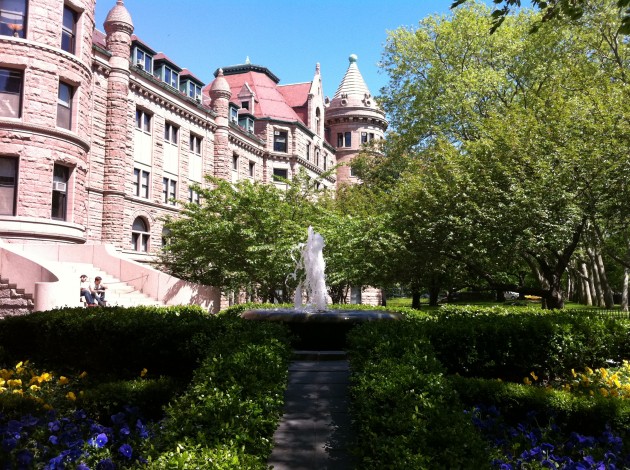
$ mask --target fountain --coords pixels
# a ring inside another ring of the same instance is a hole
[[[327,309],[327,291],[325,283],[325,263],[323,255],[324,238],[309,226],[307,242],[298,245],[297,249],[298,253],[295,270],[287,278],[298,282],[294,298],[294,308],[257,309],[244,311],[240,317],[249,320],[279,321],[287,323],[297,339],[296,349],[312,349],[316,350],[343,349],[347,332],[358,323],[377,320],[397,320],[403,318],[400,314],[374,310]],[[306,295],[306,306],[302,304]]]

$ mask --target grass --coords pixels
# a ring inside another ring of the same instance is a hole
[[[464,305],[487,306],[489,307],[497,305],[540,305],[540,301],[535,300],[525,301],[507,301],[503,303],[483,300],[484,301],[459,301],[449,302],[450,305]],[[395,308],[402,307],[411,307],[412,301],[410,297],[387,298],[387,306]],[[604,307],[590,306],[585,305],[574,302],[565,302],[565,309],[578,310],[606,310]],[[429,311],[439,308],[439,306],[428,306],[428,299],[421,299],[421,304],[420,309]],[[613,308],[607,310],[620,310],[620,306],[616,304]]]

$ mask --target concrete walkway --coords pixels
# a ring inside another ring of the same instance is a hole
[[[348,392],[349,366],[344,351],[296,351],[296,359],[291,364],[289,370],[289,383],[285,395],[285,405],[284,414],[274,436],[275,447],[267,463],[277,470],[350,470],[354,468],[346,446],[352,439],[351,423],[348,412]]]

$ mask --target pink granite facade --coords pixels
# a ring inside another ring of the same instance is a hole
[[[338,163],[350,161],[359,151],[362,131],[381,139],[388,123],[367,90],[349,83],[361,76],[354,61],[333,100],[324,99],[319,63],[307,82],[283,85],[268,68],[247,63],[218,70],[207,84],[136,37],[131,14],[122,0],[115,1],[101,31],[94,21],[95,0],[17,0],[9,3],[15,10],[0,17],[0,166],[0,241],[11,242],[110,244],[133,260],[148,262],[163,243],[162,218],[179,213],[180,201],[196,201],[193,184],[205,185],[204,175],[211,175],[235,182],[246,179],[274,184],[274,175],[291,178],[302,170],[325,187],[334,190],[339,181],[352,182],[348,167],[341,167],[335,177],[325,174]],[[352,133],[352,146],[338,146],[337,134]]]

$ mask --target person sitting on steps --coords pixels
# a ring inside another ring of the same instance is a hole
[[[106,306],[107,304],[105,298],[105,291],[108,287],[102,284],[102,279],[100,276],[96,276],[94,280],[93,292],[94,292],[93,296],[100,306]]]
[[[93,289],[88,280],[88,276],[83,273],[80,277],[80,296],[84,296],[85,300],[89,306],[93,306],[97,305],[96,301],[93,295]]]

